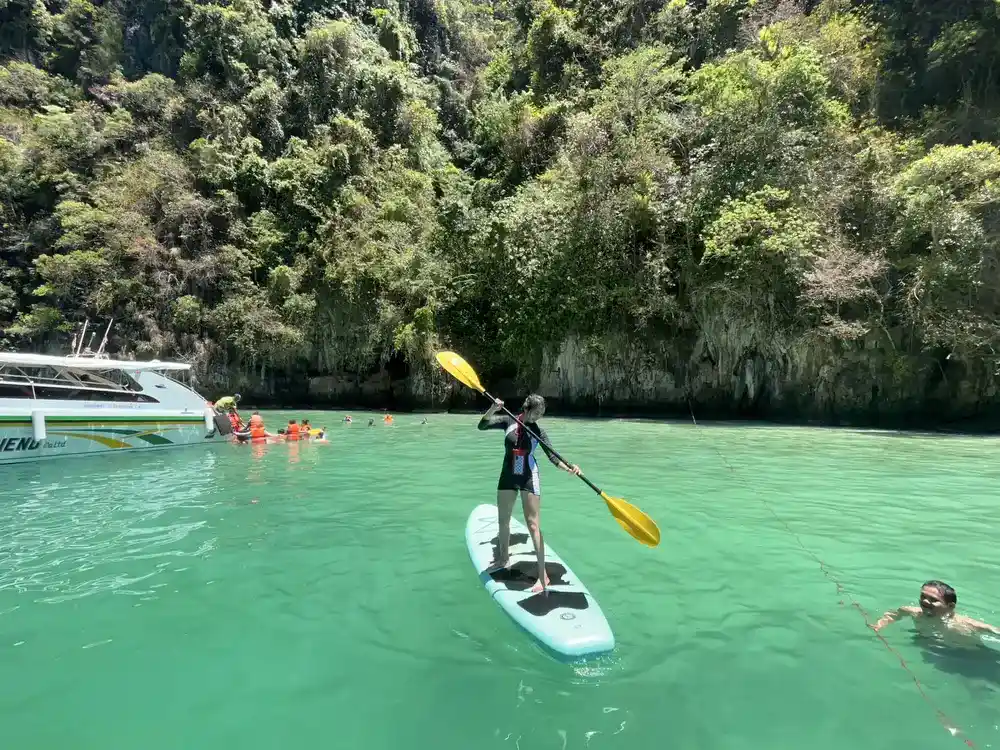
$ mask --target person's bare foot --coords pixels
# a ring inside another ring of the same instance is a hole
[[[546,572],[544,576],[544,587],[541,581],[536,581],[536,584],[532,588],[530,593],[537,593],[548,590],[545,588],[549,585],[550,581],[549,577]]]
[[[491,561],[487,568],[487,572],[493,572],[498,571],[502,569],[506,569],[509,565],[510,561],[509,557],[508,557],[502,561],[495,559]]]

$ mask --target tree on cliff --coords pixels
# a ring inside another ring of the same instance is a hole
[[[597,369],[616,356],[673,376],[675,388],[646,398],[687,398],[767,413],[782,405],[823,416],[872,407],[874,398],[929,408],[973,382],[972,404],[992,393],[1000,359],[998,226],[1000,90],[992,61],[1000,51],[1000,21],[991,2],[913,4],[881,0],[505,0],[494,5],[470,0],[350,0],[139,0],[9,0],[0,6],[0,328],[5,346],[49,347],[83,317],[118,320],[116,347],[137,355],[190,358],[207,387],[345,373],[363,377],[387,367],[426,385],[432,347],[446,341],[488,371],[536,385],[571,339]],[[605,391],[617,383],[644,395],[606,367]],[[745,386],[751,369],[768,393]]]

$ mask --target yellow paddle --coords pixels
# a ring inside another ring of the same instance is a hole
[[[610,496],[599,488],[581,473],[579,477],[594,491],[602,497],[615,520],[634,538],[647,546],[654,547],[658,545],[660,540],[660,532],[655,522],[646,514],[623,499]],[[461,383],[495,401],[493,397],[482,386],[474,369],[460,356],[453,352],[437,352],[436,357],[440,365]],[[545,443],[510,411],[506,407],[502,407],[506,414],[517,421],[533,438],[548,449],[558,459],[568,466],[569,462],[564,459],[549,445]]]

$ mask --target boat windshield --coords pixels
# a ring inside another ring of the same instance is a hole
[[[73,400],[145,403],[158,403],[157,399],[145,393],[139,383],[125,371],[117,369],[107,370],[75,370],[71,368],[23,365],[0,365],[0,398]]]

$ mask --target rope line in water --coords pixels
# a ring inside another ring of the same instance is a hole
[[[912,680],[919,694],[934,713],[937,719],[951,735],[960,738],[967,747],[976,748],[975,744],[967,738],[945,712],[937,707],[927,694],[922,683],[908,666],[905,659],[886,639],[881,633],[873,630],[874,623],[869,613],[855,598],[852,594],[830,570],[822,558],[804,543],[798,533],[780,516],[776,513],[771,505],[756,488],[744,480],[713,442],[712,447],[728,470],[742,482],[757,498],[768,512],[786,531],[796,542],[801,551],[816,562],[824,576],[833,583],[839,596],[848,598],[851,606],[861,614],[867,627],[872,630],[880,642],[896,659]],[[688,404],[692,421],[695,427],[699,427],[689,399]],[[839,603],[844,607],[845,603],[842,598]]]

